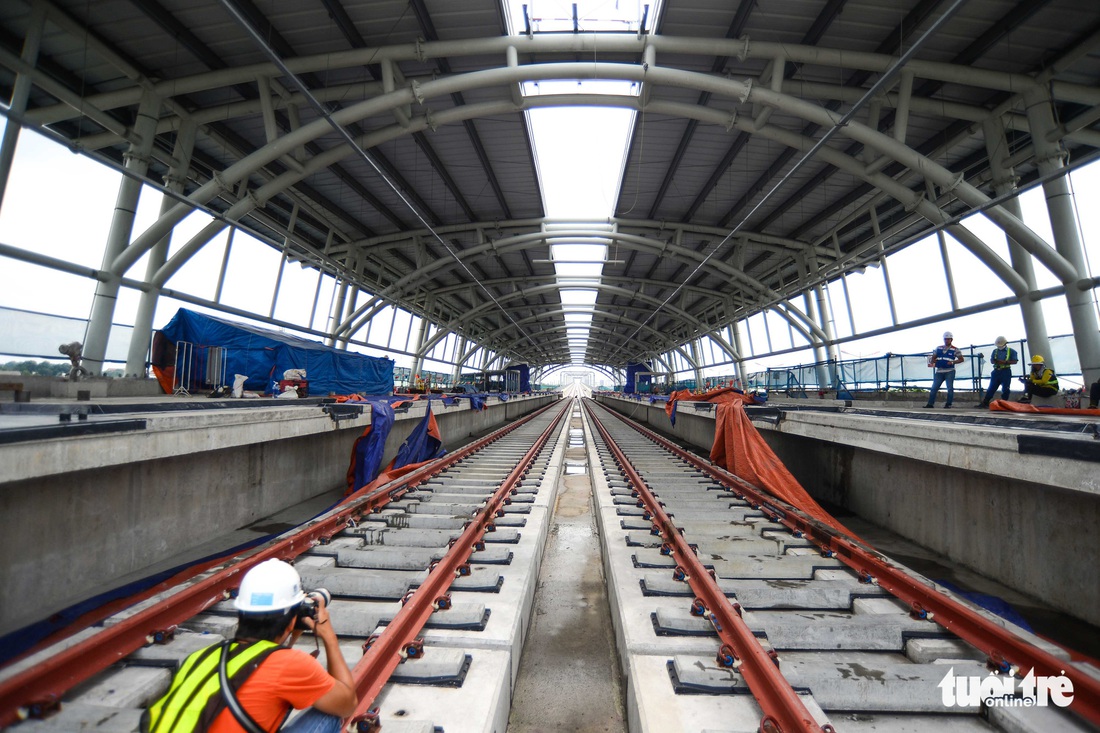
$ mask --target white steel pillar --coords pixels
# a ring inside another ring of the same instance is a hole
[[[337,324],[350,319],[356,308],[356,303],[360,290],[357,285],[352,285],[351,289],[350,296],[340,299],[346,301],[345,311],[342,318],[337,318]],[[349,329],[338,339],[335,345],[337,348],[346,350],[350,338],[353,334]],[[358,268],[358,262],[355,267]]]
[[[425,317],[421,317],[414,351],[414,359],[412,363],[412,374],[415,375],[420,373],[424,363],[424,356],[422,352],[428,328],[428,322]]]
[[[1056,250],[1077,269],[1077,282],[1065,282],[1065,295],[1073,329],[1074,339],[1083,374],[1084,384],[1088,385],[1100,378],[1100,334],[1093,302],[1092,280],[1087,278],[1088,270],[1064,163],[1064,152],[1059,143],[1050,139],[1057,131],[1049,97],[1044,89],[1026,95],[1027,113],[1036,160],[1042,176],[1062,172],[1043,184]]]
[[[275,284],[273,289],[269,313],[269,318],[274,318],[281,287],[282,280],[289,257],[289,251],[293,238],[296,227],[300,207],[297,201],[293,205],[282,249],[280,253],[280,261]]]
[[[134,125],[135,141],[125,155],[125,169],[138,177],[123,176],[119,186],[115,209],[104,252],[102,269],[107,279],[97,284],[84,344],[84,363],[92,375],[101,375],[123,271],[115,269],[114,261],[126,248],[133,230],[133,224],[143,184],[141,180],[147,173],[161,100],[148,93],[143,96]]]
[[[125,371],[125,376],[147,377],[147,356],[152,338],[153,320],[160,293],[159,287],[154,287],[141,294],[128,353]],[[166,187],[176,193],[183,193],[195,141],[196,126],[193,121],[185,119],[181,125],[173,151],[173,164],[166,176]],[[165,263],[173,231],[169,231],[150,251],[147,265],[145,282],[152,283],[160,267]],[[176,200],[166,193],[162,198],[160,214],[165,214],[175,205]]]
[[[344,311],[348,287],[348,279],[341,277],[337,283],[334,302],[331,308],[328,329],[328,336],[325,342],[330,346],[336,346],[336,340],[334,333],[340,322]]]
[[[735,373],[742,389],[746,388],[746,380],[744,372],[743,359],[744,350],[743,349],[739,321],[734,321],[730,326],[732,341],[737,356],[734,362]]]
[[[1008,148],[1003,121],[1001,116],[987,121],[984,125],[984,133],[995,195],[999,197],[1016,190],[1016,179],[1014,170],[1006,164]],[[1049,355],[1049,338],[1040,303],[1029,298],[1021,298],[1019,302],[1029,353]],[[1006,234],[1013,269],[1025,280],[1029,292],[1037,291],[1033,259],[1019,243]],[[1018,198],[1014,197],[1005,201],[1002,206],[1013,215],[1022,220],[1021,206]]]
[[[694,339],[690,341],[691,348],[691,352],[693,364],[693,371],[697,390],[703,388],[703,379],[702,370],[700,366],[701,359],[700,352],[701,354],[699,339]]]
[[[465,337],[461,337],[456,352],[458,356],[456,359],[452,376],[452,384],[457,385],[461,377],[461,368],[462,370],[461,356],[465,353],[467,346],[467,340]]]
[[[31,15],[20,59],[32,68],[36,67],[46,15],[46,2],[34,2],[32,6]],[[0,206],[2,206],[21,127],[9,117],[6,124],[0,149]],[[8,107],[14,116],[22,116],[26,109],[26,105],[32,85],[30,74],[17,73]]]
[[[813,352],[815,363],[815,374],[819,389],[826,389],[829,385],[826,362],[827,358],[823,343],[811,334]],[[807,316],[821,325],[821,321],[817,316],[815,302],[811,296],[811,292],[807,290],[802,294]]]

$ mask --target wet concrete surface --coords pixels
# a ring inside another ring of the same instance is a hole
[[[614,639],[594,515],[591,486],[587,472],[579,473],[577,468],[586,464],[584,449],[571,443],[565,457],[570,469],[562,477],[535,597],[535,612],[524,647],[508,727],[509,733],[578,732],[583,733],[618,733],[626,731],[620,674],[614,648]],[[572,428],[580,428],[579,420],[574,417]]]

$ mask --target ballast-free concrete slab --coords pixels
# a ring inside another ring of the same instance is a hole
[[[752,695],[708,694],[677,695],[673,688],[669,672],[669,657],[664,655],[638,655],[630,656],[629,681],[627,703],[629,730],[633,733],[665,733],[669,731],[721,731],[725,733],[758,733],[763,713]],[[830,721],[810,696],[803,695],[802,700],[816,721],[822,725]]]
[[[409,684],[388,684],[375,701],[378,707],[383,730],[389,731],[391,723],[407,720],[430,721],[435,728],[451,733],[499,733],[506,730],[510,703],[510,661],[508,652],[488,649],[469,650],[471,661],[462,685],[458,687],[426,687]]]

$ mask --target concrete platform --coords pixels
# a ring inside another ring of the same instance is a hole
[[[232,548],[246,527],[261,530],[243,533],[250,539],[277,534],[313,515],[288,517],[288,521],[268,521],[293,506],[327,509],[344,490],[351,445],[370,423],[370,405],[334,413],[319,397],[300,400],[211,400],[204,397],[141,396],[95,398],[85,402],[68,397],[36,398],[30,403],[0,403],[0,583],[12,597],[34,597],[37,603],[0,605],[0,635],[6,634],[175,559],[200,557]],[[515,417],[558,400],[558,395],[517,396],[505,402],[490,397],[485,411],[471,411],[467,399],[449,408],[434,400],[431,407],[448,446],[454,447]],[[382,459],[388,461],[426,412],[428,402],[415,402],[398,414]],[[66,543],[51,542],[52,529],[66,527]],[[59,421],[61,413],[87,414],[87,420]],[[49,428],[46,435],[31,428]]]

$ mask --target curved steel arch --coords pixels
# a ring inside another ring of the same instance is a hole
[[[413,89],[399,89],[339,110],[332,118],[341,124],[348,124],[385,110],[395,109],[439,95],[458,93],[481,87],[558,78],[609,78],[659,85],[682,86],[780,109],[814,123],[832,126],[840,116],[817,106],[759,86],[685,70],[603,62],[578,64],[567,62],[513,66],[471,72],[426,82]],[[961,198],[971,206],[985,206],[989,198],[945,168],[890,137],[852,120],[843,130],[848,136],[921,173],[941,186],[959,190]],[[329,131],[328,121],[320,119],[296,129],[232,165],[189,197],[201,204],[254,170],[284,153]],[[1067,282],[1080,280],[1074,268],[1020,220],[1000,207],[991,207],[986,212],[997,224]],[[110,270],[122,274],[191,209],[182,202],[163,216],[116,258]],[[562,106],[562,100],[543,97],[524,102],[522,109],[543,105]],[[339,145],[328,152],[336,158],[323,164],[327,166],[354,152]],[[740,121],[728,117],[727,122],[757,133],[755,121]],[[424,128],[443,122],[443,112],[424,119]],[[394,135],[408,134],[411,128],[395,124]],[[1016,89],[1033,88],[1034,80],[1028,79],[1026,87],[1021,83]],[[303,171],[319,158],[328,158],[322,154],[303,166]],[[302,177],[292,171],[284,176],[291,179]],[[236,211],[226,218],[236,219],[242,214]],[[487,107],[497,109],[501,103],[490,103]]]
[[[545,284],[510,293],[498,298],[499,302],[504,303],[514,298],[531,296],[544,292],[556,292],[574,290],[597,290],[637,298],[653,304],[662,304],[658,298],[624,288],[601,282],[589,285]],[[671,312],[675,314],[685,323],[696,328],[700,333],[714,339],[731,358],[740,358],[724,338],[714,332],[718,329],[707,331],[709,326],[695,318],[688,313],[674,306],[664,306]],[[468,321],[479,316],[479,311],[489,308],[491,304],[483,304],[475,309],[461,315],[446,324],[438,324],[440,329],[460,327]],[[427,341],[418,356],[424,357],[431,350],[450,333],[442,330]],[[545,315],[553,316],[555,312],[545,312]]]
[[[580,312],[563,308],[558,310],[544,311],[538,315],[519,320],[518,325],[526,323],[538,323],[541,317],[561,315]],[[578,328],[580,327],[566,322],[551,324],[549,328],[540,329],[537,333],[542,334]],[[620,316],[620,321],[648,332],[655,336],[661,336],[660,331],[636,321]],[[594,330],[616,336],[622,335],[602,325],[593,324],[585,327]],[[681,353],[682,344],[677,344],[671,340],[661,347],[664,351],[676,351]],[[514,326],[510,324],[499,328],[496,333],[505,333]],[[685,358],[695,367],[696,361],[689,355],[683,354]]]
[[[970,206],[983,206],[989,199],[963,180],[955,178],[954,174],[928,158],[917,155],[911,149],[870,128],[861,128],[856,122],[847,133],[853,139],[865,144],[896,161],[908,166],[912,171],[921,173],[943,188],[958,190],[958,197]],[[1085,287],[1074,266],[1014,218],[994,206],[990,211],[990,216],[1006,231],[1056,274],[1067,286]],[[845,163],[848,172],[852,173],[883,190],[932,221],[942,223],[946,220],[946,212],[916,195],[909,189],[876,172],[869,172],[865,164],[859,173],[860,163],[831,153],[825,153],[833,156],[833,160]],[[785,110],[803,119],[822,124],[833,124],[838,116],[802,101],[765,88],[748,88],[741,103],[756,102],[768,107]],[[719,47],[730,48],[740,47],[743,54],[759,53],[761,47],[769,47],[777,54],[779,49],[791,59],[806,57],[816,63],[829,63],[826,59],[835,58],[834,64],[847,66],[857,64],[871,68],[893,57],[883,56],[851,54],[845,59],[838,54],[831,56],[824,51],[816,54],[806,47],[791,48],[787,46],[751,44],[744,42],[727,42]],[[1026,295],[1026,285],[1012,269],[961,226],[952,229],[970,249],[1008,284],[1018,296]],[[1034,89],[1038,83],[1035,78],[1024,75],[1008,75],[977,72],[973,69],[966,69],[967,79],[971,83],[979,82],[988,86],[1018,92],[1022,89]],[[186,244],[184,249],[151,278],[151,284],[162,285],[186,259],[205,243],[196,238]],[[913,72],[927,78],[956,79],[962,68],[915,61],[911,66]],[[709,53],[696,50],[701,47],[699,43],[684,44],[682,40],[663,39],[659,36],[653,39],[652,46],[661,52],[674,50],[678,53]],[[683,80],[694,74],[677,69],[663,69],[657,66],[650,66],[647,84],[661,83],[662,75],[668,76],[667,84],[672,84],[672,78]],[[791,145],[805,150],[805,142],[791,138],[795,134],[767,125],[760,125],[760,129],[752,129],[753,134],[773,134],[775,140],[780,141],[787,134]],[[128,260],[140,256],[139,239],[134,241],[133,250],[124,251],[112,265],[111,273],[125,272]],[[430,98],[431,94],[452,94],[447,89],[455,89],[460,87],[430,87],[435,81],[427,81],[410,91],[419,92],[420,98]],[[692,87],[717,94],[736,94],[737,84],[727,84],[719,78],[714,84],[715,91],[701,82]],[[1072,88],[1064,85],[1068,95],[1083,99],[1095,97],[1095,92]],[[423,118],[423,130],[445,119],[442,112]],[[506,69],[488,69],[474,74],[483,74],[485,79],[503,78],[507,76],[499,73]],[[247,199],[238,202],[240,208],[234,211],[235,218],[242,216],[254,205]],[[223,190],[235,183],[232,175],[224,175],[217,183],[216,189]],[[811,319],[805,317],[798,308],[793,308],[795,319],[803,318],[807,327],[814,326]],[[267,200],[264,196],[273,195],[280,189],[274,186],[266,189],[257,201]],[[673,109],[669,102],[653,102],[653,109]],[[728,115],[725,120],[741,129],[741,125],[748,125],[748,121],[731,119]],[[297,174],[292,172],[283,183],[291,186]],[[526,78],[551,78],[531,75],[541,73],[528,70]],[[532,47],[514,39],[497,40]],[[291,145],[286,140],[277,140],[271,145]],[[557,66],[554,74],[562,73],[561,69],[570,67],[566,64]],[[211,225],[211,232],[217,232],[224,225]],[[757,304],[761,308],[770,307],[765,300]],[[528,69],[537,69],[538,64],[517,68]],[[456,113],[452,120],[457,121],[463,117]],[[783,298],[780,294],[771,292],[769,296]],[[470,75],[458,75],[448,82],[461,78]],[[447,53],[464,53],[453,48]],[[393,134],[408,134],[408,127],[404,133],[395,130]],[[481,112],[491,109],[494,105],[488,105]],[[604,64],[606,68],[623,66]],[[782,311],[792,307],[788,304],[783,306]],[[503,81],[497,81],[486,85],[499,84]],[[463,107],[462,112],[472,111]],[[394,58],[401,56],[395,52]],[[155,226],[162,225],[159,220]],[[416,53],[422,53],[418,47]],[[585,64],[586,68],[594,65]],[[403,95],[406,90],[399,90]],[[753,121],[753,128],[758,127]],[[713,51],[710,45],[707,49]],[[348,119],[353,119],[350,113]]]
[[[578,365],[570,363],[566,363],[548,366],[542,370],[538,377],[540,380],[545,379],[552,374],[559,371],[578,368]],[[601,373],[610,378],[612,382],[618,381],[615,373],[602,365],[589,365],[585,364],[583,368],[588,368]]]
[[[488,243],[468,248],[459,253],[461,257],[471,259],[482,256],[491,256],[514,249],[520,250],[548,240],[575,237],[597,236],[620,244],[663,255],[670,252],[677,260],[690,264],[700,262],[705,258],[702,254],[691,249],[649,239],[635,235],[620,233],[596,235],[587,230],[558,230],[551,232],[542,231],[507,237]],[[449,269],[455,266],[450,260],[441,260],[429,264],[405,276],[348,316],[333,330],[334,338],[355,332],[362,327],[363,314],[371,309],[371,304],[398,298],[402,288],[432,272]],[[712,267],[723,274],[749,285],[753,290],[775,302],[786,300],[782,296],[740,270],[721,261],[713,261]],[[793,317],[784,315],[799,331],[812,331],[821,341],[826,339],[819,326],[795,306],[790,306]]]

